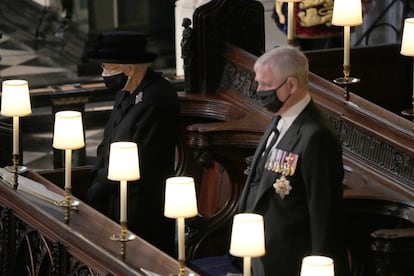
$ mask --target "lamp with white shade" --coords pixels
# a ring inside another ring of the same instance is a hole
[[[294,43],[295,25],[295,21],[294,6],[295,2],[300,2],[304,0],[276,0],[279,2],[283,2],[281,3],[287,2],[288,8],[288,13],[287,18],[288,16],[287,29],[287,39],[288,45],[293,45]]]
[[[127,181],[132,181],[140,179],[140,175],[138,151],[138,147],[136,143],[132,142],[124,142],[119,142],[111,143],[110,148],[108,175],[108,179],[116,181],[120,181],[120,217],[121,231],[120,235],[114,235],[110,237],[112,240],[121,241],[121,257],[126,258],[126,242],[134,239],[135,235],[127,235]]]
[[[406,18],[404,21],[403,34],[400,53],[403,55],[407,56],[414,57],[414,18]],[[413,121],[414,119],[414,60],[413,63],[413,86],[412,105],[412,109],[405,110],[402,112],[404,115],[413,117]]]
[[[166,179],[165,196],[165,201],[164,216],[171,218],[175,218],[177,221],[178,243],[179,276],[183,276],[185,272],[185,224],[184,219],[196,216],[198,212],[194,180],[192,177],[180,176],[172,177]]]
[[[261,215],[252,213],[241,213],[234,216],[232,228],[230,247],[230,254],[235,255],[233,256],[243,257],[243,276],[251,276],[251,257],[259,257],[265,255],[265,249],[264,226],[263,218]]]
[[[26,80],[5,80],[2,84],[1,111],[1,115],[6,116],[13,117],[13,167],[8,167],[7,170],[14,172],[14,179],[13,188],[17,190],[18,182],[18,173],[24,170],[24,166],[19,166],[19,157],[20,153],[19,140],[19,117],[26,116],[30,115],[32,113],[28,83]]]
[[[334,4],[332,20],[332,24],[338,26],[344,26],[344,48],[343,67],[343,71],[344,77],[338,78],[334,80],[334,82],[344,86],[361,81],[357,78],[350,77],[350,30],[351,26],[357,26],[363,24],[362,13],[362,7],[361,0],[335,0]],[[348,93],[344,94],[347,101],[349,98],[349,94]]]
[[[323,276],[334,276],[334,263],[331,257],[312,255],[314,256],[307,256],[303,258],[302,263],[300,276],[316,276],[314,275]]]
[[[65,218],[65,222],[69,224],[70,218],[70,209],[79,203],[71,200],[71,181],[72,159],[72,150],[79,149],[85,146],[84,137],[84,132],[81,112],[75,111],[61,111],[55,113],[53,142],[52,146],[57,149],[65,150],[65,200],[59,203],[59,205],[66,208]]]

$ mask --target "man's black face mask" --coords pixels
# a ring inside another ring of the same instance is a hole
[[[264,107],[271,112],[275,113],[279,111],[282,106],[283,106],[284,102],[280,101],[276,95],[277,90],[279,89],[286,83],[287,79],[280,85],[275,89],[259,91],[256,93],[259,98],[259,101],[262,105]]]

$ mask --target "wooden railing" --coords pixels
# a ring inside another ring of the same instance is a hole
[[[49,192],[62,196],[64,191],[35,172],[27,171],[24,177],[19,175],[19,186],[17,190],[12,189],[6,176],[0,179],[0,206],[1,214],[0,249],[0,275],[128,275],[145,275],[149,272],[165,275],[178,272],[179,267],[178,262],[139,237],[126,243],[126,259],[120,257],[120,243],[110,239],[111,235],[120,233],[120,226],[84,203],[80,200],[76,211],[72,211],[68,225],[64,221],[64,208],[54,205],[50,198],[47,200],[36,192],[28,192],[22,184],[38,187],[38,191],[45,189]]]

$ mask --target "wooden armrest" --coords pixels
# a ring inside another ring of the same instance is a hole
[[[398,229],[379,229],[370,234],[372,235],[371,236],[376,239],[376,238],[387,239],[407,238],[414,238],[414,228],[400,228]]]

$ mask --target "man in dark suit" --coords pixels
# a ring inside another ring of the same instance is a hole
[[[119,223],[119,213],[120,199],[119,182],[111,181],[107,179],[110,144],[119,141],[135,142],[138,147],[140,171],[140,180],[128,182],[127,217],[128,229],[140,236],[167,253],[173,256],[175,251],[174,241],[175,225],[174,220],[165,217],[163,213],[164,209],[164,194],[166,178],[174,175],[175,149],[179,134],[179,102],[175,88],[160,74],[150,69],[150,63],[156,58],[156,54],[146,51],[147,39],[143,33],[118,31],[101,33],[95,48],[89,55],[90,59],[100,63],[103,69],[102,76],[107,87],[117,91],[112,113],[105,127],[103,140],[97,150],[97,159],[93,169],[93,182],[88,192],[88,198],[92,206]]]
[[[344,221],[342,201],[343,187],[342,182],[344,173],[343,169],[341,144],[322,114],[317,109],[309,94],[308,77],[308,60],[302,52],[294,47],[287,46],[272,49],[257,59],[254,67],[257,84],[257,95],[264,106],[275,115],[273,122],[276,126],[269,126],[259,144],[252,161],[252,166],[240,200],[240,210],[244,212],[254,212],[264,216],[266,255],[252,260],[253,276],[295,276],[300,274],[302,258],[308,255],[322,255],[330,257],[334,260],[336,275],[349,275],[349,271],[344,240]],[[273,137],[277,137],[273,146],[269,144]],[[267,154],[265,148],[270,149]]]

